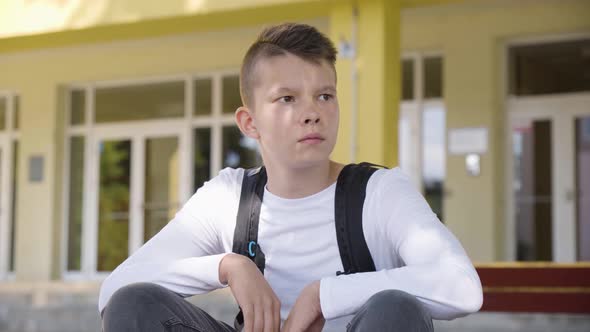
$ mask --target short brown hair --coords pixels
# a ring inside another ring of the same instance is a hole
[[[260,34],[255,42],[251,45],[244,58],[241,69],[240,78],[240,92],[243,104],[248,106],[251,101],[252,95],[252,90],[255,82],[254,78],[254,68],[256,64],[260,59],[283,55],[290,53],[308,61],[319,64],[323,60],[327,61],[330,65],[334,66],[336,59],[337,51],[330,39],[320,32],[314,27],[306,24],[290,23],[285,23],[266,28]]]

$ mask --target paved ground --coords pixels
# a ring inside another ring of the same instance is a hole
[[[97,300],[96,291],[71,293],[50,293],[46,297],[20,292],[4,292],[0,291],[0,332],[100,332],[100,322],[97,310]],[[435,331],[440,332],[535,332],[590,332],[590,315],[554,315],[532,314],[479,313],[449,322],[443,321],[435,321]],[[231,325],[237,311],[237,306],[228,289],[203,296],[194,297],[189,300],[202,308],[218,319],[225,321]]]

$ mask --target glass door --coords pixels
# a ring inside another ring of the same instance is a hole
[[[574,118],[575,134],[574,162],[575,166],[575,187],[573,193],[575,197],[576,213],[577,255],[578,260],[583,261],[590,261],[590,114],[579,115]]]
[[[92,189],[94,188],[92,221],[89,230],[88,234],[94,234],[96,253],[89,257],[96,272],[106,272],[111,271],[136,250],[158,232],[172,219],[180,204],[181,190],[180,135],[173,133],[144,131],[131,136],[115,135],[98,135],[94,142],[95,152]],[[90,231],[94,227],[94,232]]]
[[[512,125],[513,159],[513,179],[512,186],[514,201],[514,216],[516,223],[516,259],[520,261],[552,261],[552,253],[553,196],[552,187],[552,136],[553,124],[552,119],[533,118],[514,119]]]
[[[510,203],[513,225],[513,246],[514,259],[522,261],[548,261],[561,262],[590,261],[590,105],[590,95],[535,98],[523,98],[509,102],[510,116],[511,159]]]
[[[10,274],[14,272],[15,221],[16,221],[15,215],[16,179],[18,175],[17,169],[18,147],[18,143],[8,137],[4,137],[0,134],[0,278],[4,274]]]
[[[0,137],[0,277],[7,271],[8,243],[8,217],[7,213],[8,209],[8,196],[7,194],[9,191],[7,187],[8,181],[7,171],[8,167],[5,144],[1,136]]]
[[[143,217],[143,242],[147,241],[163,228],[174,216],[180,205],[179,190],[179,142],[177,137],[158,137],[156,138],[147,138],[145,144],[145,150],[144,163],[145,167],[144,180],[145,185],[144,188],[142,209]]]
[[[129,250],[129,240],[131,185],[132,159],[132,141],[128,139],[105,139],[99,141],[98,196],[98,232],[97,263],[96,267],[97,271],[111,271],[127,257]]]

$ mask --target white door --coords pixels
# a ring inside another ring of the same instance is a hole
[[[570,262],[582,260],[590,260],[590,95],[584,94],[566,96],[523,98],[508,100],[511,136],[509,178],[509,218],[513,223],[509,230],[514,258],[518,260],[536,260],[562,262]]]
[[[6,142],[7,140],[0,135],[0,277],[7,271],[8,267],[9,236],[9,218],[8,211],[10,202],[9,197],[10,191],[8,187],[9,183],[9,177],[8,173],[9,161],[8,150]]]
[[[91,164],[89,171],[90,204],[86,209],[87,223],[83,229],[83,237],[92,244],[85,254],[85,262],[89,271],[104,272],[111,271],[132,253],[159,231],[174,215],[183,199],[183,187],[181,183],[188,173],[183,162],[186,140],[179,132],[179,127],[149,126],[144,128],[97,130],[92,141]]]

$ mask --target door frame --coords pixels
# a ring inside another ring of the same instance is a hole
[[[13,127],[15,114],[15,101],[16,93],[9,91],[0,91],[0,96],[6,100],[5,128],[0,134],[0,150],[2,154],[2,159],[0,162],[0,192],[6,193],[0,196],[0,280],[7,279],[9,280],[14,279],[15,272],[9,272],[8,269],[10,259],[9,255],[15,253],[10,253],[10,245],[11,241],[10,236],[12,232],[12,217],[14,213],[12,204],[16,197],[12,197],[13,192],[12,177],[14,173],[13,166],[14,152],[14,142],[18,140],[19,136],[17,129]],[[16,242],[16,238],[11,240]]]
[[[11,207],[11,200],[10,198],[12,193],[10,177],[12,176],[11,163],[12,151],[10,142],[6,134],[0,134],[0,209],[0,279],[2,279],[8,274],[9,251],[10,247],[9,243],[11,230],[10,218],[12,214]]]
[[[187,138],[184,132],[184,120],[179,120],[159,120],[157,124],[150,121],[143,121],[130,124],[95,126],[89,138],[89,153],[86,154],[88,162],[84,172],[85,184],[87,198],[83,205],[82,243],[87,243],[82,248],[82,255],[81,272],[100,279],[105,277],[111,272],[101,272],[97,270],[98,237],[99,220],[98,215],[99,208],[100,144],[106,140],[131,140],[131,170],[129,206],[129,222],[128,255],[130,255],[143,245],[143,212],[145,183],[145,144],[147,139],[169,137],[176,137],[178,141],[178,155],[179,159],[177,172],[182,180],[189,174],[188,164],[181,162],[187,158]],[[179,198],[183,200],[185,187],[180,184],[177,189]]]
[[[567,94],[526,97],[509,97],[506,104],[508,113],[507,140],[506,192],[507,202],[507,227],[506,231],[509,249],[512,259],[516,260],[516,229],[514,193],[512,187],[514,176],[513,168],[514,164],[512,130],[513,122],[520,120],[537,120],[546,119],[551,120],[552,140],[551,144],[552,150],[552,239],[553,243],[552,248],[553,262],[577,262],[577,238],[576,231],[577,227],[575,199],[571,199],[575,189],[574,155],[575,137],[574,120],[576,116],[590,115],[590,93],[572,93]]]

